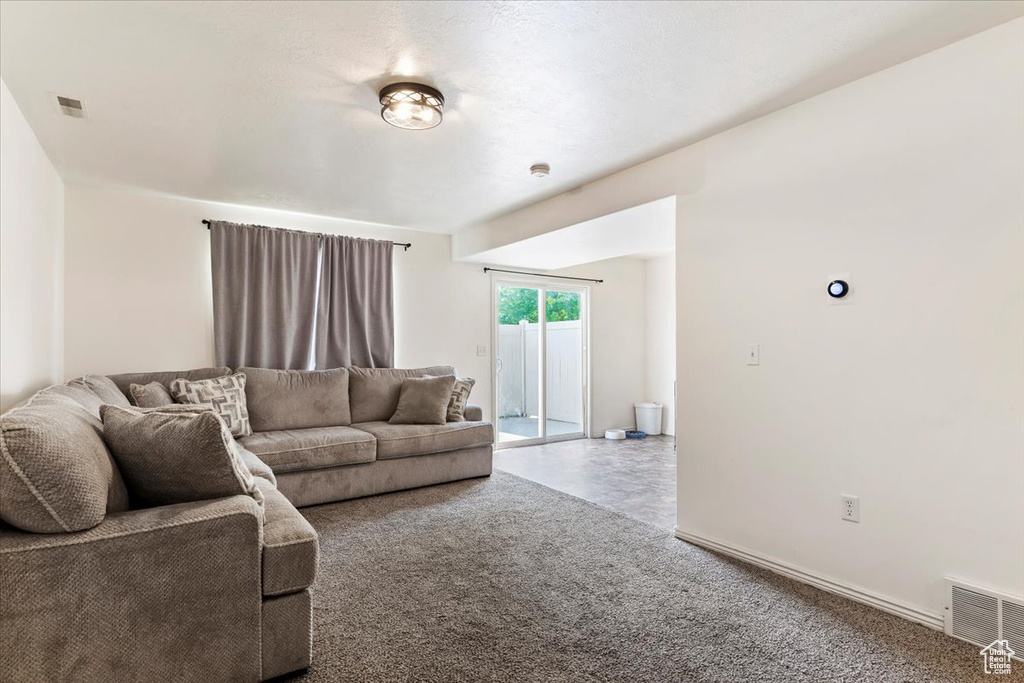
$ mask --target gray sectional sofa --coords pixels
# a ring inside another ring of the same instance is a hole
[[[493,431],[477,407],[467,406],[465,420],[439,425],[389,425],[404,378],[455,373],[449,366],[408,370],[351,368],[318,373],[246,369],[246,396],[253,433],[238,440],[244,462],[256,479],[262,501],[247,495],[136,509],[102,437],[101,405],[130,405],[130,385],[221,377],[232,372],[226,367],[185,371],[85,377],[50,387],[0,417],[0,681],[262,681],[302,669],[311,664],[311,589],[317,572],[318,534],[295,508],[491,474]]]

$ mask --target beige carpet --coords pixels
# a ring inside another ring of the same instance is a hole
[[[517,477],[497,471],[493,477],[302,510],[321,535],[321,564],[314,590],[314,664],[300,681],[467,681],[534,682],[603,681],[642,682],[701,681],[914,681],[961,682],[986,680],[977,648],[936,632],[676,540],[666,531]],[[1024,680],[1024,663],[1011,676],[999,680]]]

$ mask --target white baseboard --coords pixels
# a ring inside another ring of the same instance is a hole
[[[917,608],[874,593],[859,587],[846,584],[724,542],[684,531],[676,527],[674,531],[676,537],[682,540],[735,558],[815,587],[940,631],[944,630],[944,616],[923,611]]]

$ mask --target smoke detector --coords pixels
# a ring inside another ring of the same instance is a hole
[[[58,112],[66,116],[82,119],[87,118],[87,116],[84,104],[81,100],[65,96],[50,93],[51,97]]]
[[[550,171],[550,167],[547,163],[542,163],[531,166],[530,171],[531,175],[538,177],[545,177],[549,175]]]

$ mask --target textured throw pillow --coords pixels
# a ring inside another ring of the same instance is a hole
[[[134,383],[130,384],[129,392],[132,403],[136,406],[143,408],[154,408],[174,404],[174,399],[164,385],[159,382],[155,381],[144,385]]]
[[[193,381],[178,378],[170,383],[170,392],[176,403],[189,404],[211,404],[218,415],[224,420],[233,436],[238,437],[247,436],[252,433],[246,403],[245,385],[246,377],[244,373],[236,373],[231,376]]]
[[[447,422],[460,422],[465,421],[464,412],[472,389],[475,384],[475,380],[471,378],[465,378],[456,380],[447,409]]]
[[[244,462],[239,447],[218,414],[210,410],[154,409],[146,410],[106,405],[100,409],[104,425],[103,438],[117,463],[132,501],[143,506],[157,506],[247,494],[262,501],[251,472]]]
[[[122,477],[100,435],[99,423],[70,397],[47,389],[38,393],[25,403],[0,415],[0,520],[19,529],[36,533],[60,533],[87,530],[100,524],[107,513],[128,510],[128,497]]]
[[[445,424],[448,406],[455,382],[454,374],[435,377],[407,378],[402,382],[398,405],[394,415],[389,419],[389,424]]]
[[[349,387],[351,418],[353,423],[388,420],[395,412],[397,407],[403,380],[412,377],[455,375],[455,369],[450,366],[433,366],[425,368],[409,369],[383,368],[363,368],[349,367]]]

